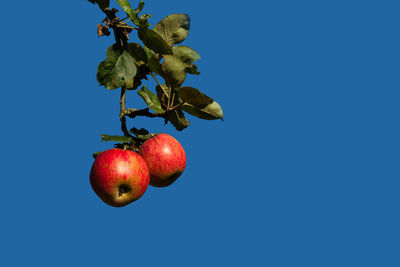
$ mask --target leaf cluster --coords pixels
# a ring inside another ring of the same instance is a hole
[[[136,90],[142,85],[142,81],[151,77],[155,79],[158,85],[153,90],[149,90],[146,86],[142,86],[137,92],[149,108],[142,110],[127,110],[126,115],[132,118],[136,116],[161,117],[172,124],[180,131],[188,127],[190,123],[185,117],[185,113],[207,120],[223,119],[223,111],[218,103],[198,89],[183,85],[187,75],[199,75],[198,66],[194,63],[201,58],[198,52],[189,46],[180,45],[187,37],[190,31],[190,17],[186,14],[171,14],[160,21],[151,29],[148,21],[149,15],[138,15],[144,9],[144,2],[140,1],[137,8],[133,9],[127,0],[116,0],[122,8],[133,25],[132,27],[115,16],[116,10],[109,8],[109,0],[89,0],[89,2],[96,3],[107,16],[107,25],[98,28],[105,32],[111,27],[114,31],[117,41],[107,49],[106,58],[98,65],[97,79],[100,85],[110,90],[124,87],[128,90]],[[129,42],[127,34],[135,30],[142,44]],[[150,135],[145,129],[138,130],[130,131],[138,138],[142,139]],[[121,142],[128,141],[127,137],[122,138],[104,135],[102,140],[109,140]],[[162,76],[163,82],[156,78]],[[149,110],[155,111],[152,114]]]

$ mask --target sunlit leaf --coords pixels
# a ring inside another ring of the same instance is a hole
[[[188,113],[199,118],[207,120],[212,120],[219,119],[223,120],[223,113],[222,109],[218,103],[215,101],[203,108],[199,108],[193,105],[187,104],[186,104],[182,106],[182,110],[183,110]]]
[[[163,75],[163,71],[162,66],[160,63],[160,59],[158,54],[153,54],[149,59],[148,64],[151,71],[161,76]]]
[[[159,100],[162,105],[162,107],[167,106],[168,98],[170,97],[171,91],[170,93],[170,88],[164,84],[163,84],[161,88],[158,84],[156,87],[157,96]]]
[[[140,25],[140,21],[137,15],[133,9],[132,9],[130,4],[129,1],[125,0],[117,0],[117,3],[123,8],[126,13],[132,20],[134,24],[138,26]]]
[[[137,66],[140,66],[147,63],[147,57],[146,53],[144,49],[140,44],[136,43],[129,43],[127,47],[127,50],[129,54],[133,57]]]
[[[151,29],[145,28],[146,27],[141,27],[138,31],[138,35],[140,39],[144,44],[145,46],[149,48],[156,53],[164,55],[168,54],[172,55],[172,50],[164,39],[156,32]]]
[[[138,93],[143,99],[146,103],[148,107],[154,111],[159,113],[163,112],[163,108],[162,110],[161,104],[156,94],[148,90],[146,86],[143,86],[138,92]]]
[[[104,86],[108,89],[115,89],[124,86],[125,83],[132,83],[137,71],[137,68],[134,62],[134,58],[130,55],[128,51],[123,51],[120,45],[114,44],[107,51],[107,56],[106,60],[100,63],[98,67],[97,77],[99,84]]]
[[[139,14],[143,9],[145,4],[143,0],[140,0],[140,1],[138,6],[139,7],[134,10],[136,14]]]
[[[179,131],[181,131],[186,128],[190,125],[190,123],[185,117],[183,112],[179,109],[178,109],[168,113],[167,120],[170,121],[173,126]]]
[[[101,133],[102,141],[111,141],[123,143],[128,143],[132,141],[133,141],[132,137],[123,136],[111,135],[102,134]]]
[[[180,99],[185,103],[188,104],[195,106],[199,108],[203,108],[212,103],[214,100],[201,92],[197,89],[192,87],[180,87],[178,91]]]
[[[186,77],[185,65],[184,65],[180,59],[172,55],[164,55],[163,58],[164,58],[164,62],[162,63],[162,67],[163,71],[162,75],[170,85],[174,88],[176,88],[180,86],[184,81]]]
[[[200,59],[202,59],[201,58],[198,52],[190,47],[189,46],[179,45],[181,46],[176,46],[172,47],[173,52],[174,56],[178,57],[187,67],[192,67],[194,62]]]
[[[143,128],[139,129],[135,128],[133,128],[129,131],[133,134],[138,138],[143,140],[147,140],[151,138],[149,131],[147,131],[147,130]]]
[[[189,33],[190,27],[190,17],[186,14],[171,14],[165,18],[155,25],[154,30],[163,38],[167,41],[168,45],[172,46],[176,44],[180,43],[185,40]]]

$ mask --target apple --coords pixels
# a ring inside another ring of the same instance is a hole
[[[149,184],[150,176],[147,166],[143,158],[133,151],[114,148],[104,151],[97,156],[93,164],[90,174],[90,183],[94,191],[105,203],[115,207],[122,207],[140,198],[145,192]]]
[[[160,134],[144,142],[140,148],[139,153],[145,161],[148,167],[150,174],[150,185],[157,187],[164,187],[173,183],[183,172],[186,166],[186,155],[184,150],[180,143],[173,137],[167,134]]]

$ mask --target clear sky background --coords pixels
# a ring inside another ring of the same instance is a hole
[[[171,13],[188,13],[192,20],[191,32],[185,43],[196,49],[203,57],[198,63],[202,75],[190,77],[185,83],[201,89],[220,103],[225,112],[225,121],[204,121],[190,116],[191,127],[179,133],[171,125],[163,126],[162,120],[143,118],[129,122],[129,126],[143,127],[175,136],[185,148],[188,159],[187,170],[173,185],[167,188],[150,188],[140,200],[123,208],[113,208],[106,205],[94,194],[89,184],[89,173],[93,161],[91,153],[113,147],[111,143],[101,142],[99,134],[120,134],[118,90],[110,91],[98,86],[96,79],[97,64],[105,58],[105,49],[113,43],[113,38],[97,38],[96,26],[104,17],[98,8],[87,1],[7,1],[2,4],[1,71],[1,165],[0,266],[319,266],[400,266],[399,203],[400,72],[399,1],[207,1],[146,1],[145,12],[153,14],[152,25]],[[128,92],[127,106],[140,108],[145,106],[135,92]],[[133,34],[131,41],[138,41]]]

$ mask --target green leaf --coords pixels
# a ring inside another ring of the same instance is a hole
[[[109,2],[111,1],[107,0],[87,0],[90,2],[94,4],[97,3],[99,7],[103,10],[104,10],[104,9],[109,7]]]
[[[222,109],[218,103],[214,101],[212,103],[203,108],[200,108],[193,105],[187,104],[183,105],[182,108],[184,111],[192,115],[202,119],[208,120],[212,120],[219,119],[223,120],[223,113]]]
[[[186,128],[190,125],[190,123],[185,117],[183,112],[179,109],[178,109],[168,113],[167,118],[167,120],[171,122],[175,128],[179,131],[181,131]]]
[[[143,48],[146,54],[148,63],[148,66],[151,72],[155,72],[157,74],[161,76],[162,70],[161,64],[159,63],[160,59],[161,59],[159,55],[154,54],[154,52],[150,49],[145,46]]]
[[[199,73],[198,68],[194,63],[192,67],[186,67],[186,72],[193,75],[200,75],[200,71]]]
[[[124,51],[120,45],[114,44],[107,51],[107,56],[106,60],[100,63],[98,68],[97,77],[98,81],[100,85],[104,85],[106,88],[112,90],[124,86],[125,83],[128,84],[132,83],[137,71],[137,68],[134,62],[134,58],[130,54],[128,51]]]
[[[128,90],[135,90],[141,86],[142,84],[142,80],[144,79],[148,80],[147,76],[149,73],[149,71],[148,66],[144,65],[141,65],[137,70],[137,72],[134,78],[132,83],[127,83],[126,85]]]
[[[117,3],[120,4],[120,5],[131,19],[132,19],[133,23],[138,26],[140,25],[140,21],[137,15],[133,9],[132,9],[130,4],[129,1],[125,0],[117,0]]]
[[[161,65],[160,62],[160,58],[158,54],[157,55],[153,53],[153,54],[150,58],[148,62],[149,68],[152,72],[154,72],[159,75],[161,76],[163,74],[163,70]]]
[[[150,49],[148,47],[144,46],[143,48],[146,54],[148,61],[154,54],[154,52]]]
[[[179,87],[184,81],[186,77],[185,65],[183,63],[178,57],[171,55],[164,55],[163,58],[164,58],[164,62],[162,63],[162,67],[163,71],[162,76],[167,81],[169,85],[175,88]]]
[[[155,25],[154,30],[156,32],[171,46],[180,43],[185,40],[189,33],[190,27],[190,17],[186,14],[171,14],[165,18]]]
[[[99,152],[94,152],[92,155],[93,158],[95,159],[98,155],[102,153],[104,151],[97,151]]]
[[[140,129],[134,128],[133,128],[129,131],[133,134],[138,138],[143,140],[147,140],[151,138],[149,131],[147,131],[147,130],[143,128],[139,130]]]
[[[180,87],[178,91],[179,96],[182,101],[183,102],[187,104],[195,106],[199,108],[204,108],[208,105],[212,103],[214,100],[201,92],[199,90],[192,87]]]
[[[143,0],[140,0],[140,1],[138,6],[139,7],[134,10],[136,14],[138,14],[143,10],[145,3],[144,4]]]
[[[107,59],[114,61],[117,61],[120,55],[122,54],[123,50],[122,46],[117,44],[113,44],[107,49],[106,54]]]
[[[168,99],[170,96],[170,88],[164,84],[161,88],[158,84],[156,87],[157,96],[160,102],[160,103],[165,104],[162,106],[167,106]]]
[[[102,10],[104,10],[104,9],[109,7],[110,1],[111,0],[96,0],[97,3]]]
[[[138,31],[138,35],[140,39],[141,39],[145,46],[149,48],[156,53],[164,55],[168,54],[170,55],[173,53],[171,48],[163,38],[156,32],[150,29],[143,27],[141,27]]]
[[[102,140],[103,141],[111,141],[124,143],[128,143],[132,141],[133,141],[132,137],[122,136],[111,135],[101,134]]]
[[[129,43],[127,47],[127,50],[130,55],[134,58],[135,63],[138,67],[147,63],[147,57],[146,53],[144,49],[140,44],[136,43]]]
[[[178,90],[179,97],[182,102],[184,102],[182,109],[188,113],[197,117],[208,120],[223,119],[223,113],[222,109],[219,104],[209,97],[198,90],[192,87],[183,87]]]
[[[189,46],[179,45],[181,46],[176,46],[172,47],[173,52],[174,56],[178,57],[186,66],[187,67],[192,67],[194,62],[200,59],[202,59],[201,58],[198,52],[190,47]]]
[[[159,113],[163,112],[163,110],[161,106],[161,104],[157,96],[152,92],[148,90],[146,86],[143,86],[138,92],[138,93],[143,99],[146,103],[148,107],[154,111]]]

